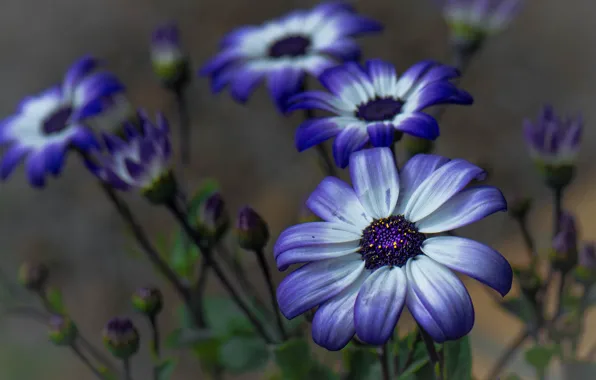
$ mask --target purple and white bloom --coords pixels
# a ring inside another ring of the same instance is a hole
[[[306,73],[317,76],[325,70],[341,62],[360,59],[360,48],[352,38],[357,35],[382,30],[382,26],[377,22],[357,14],[351,5],[341,2],[327,2],[319,5],[310,10],[300,10],[292,12],[278,19],[272,20],[258,26],[247,26],[236,29],[223,38],[220,45],[222,51],[199,70],[201,75],[209,75],[212,80],[212,91],[219,92],[229,85],[232,98],[241,103],[245,103],[256,87],[265,79],[271,96],[279,110],[283,112],[286,100],[302,88]]]
[[[98,145],[92,131],[87,126],[88,121],[99,117],[107,111],[102,102],[106,98],[120,96],[124,91],[124,87],[116,77],[109,73],[98,71],[99,65],[98,61],[90,57],[85,57],[73,64],[66,73],[62,83],[23,100],[18,107],[17,112],[0,123],[0,144],[10,146],[2,158],[0,165],[0,178],[7,179],[22,160],[26,158],[26,171],[30,184],[35,187],[44,187],[47,173],[57,176],[61,173],[67,152],[71,146],[86,152]]]
[[[379,59],[367,60],[364,68],[357,63],[351,62],[326,70],[318,79],[329,92],[317,91],[307,91],[290,98],[288,111],[303,109],[317,109],[331,112],[334,116],[307,120],[297,129],[296,147],[301,152],[334,136],[333,153],[336,164],[342,168],[346,168],[351,153],[361,149],[369,142],[375,147],[387,147],[393,144],[396,134],[404,133],[425,139],[434,140],[440,135],[437,121],[431,116],[421,111],[428,107],[441,104],[457,104],[468,105],[473,103],[472,97],[466,92],[457,88],[450,80],[459,76],[459,72],[455,68],[437,63],[429,60],[420,62],[412,66],[399,77],[393,65]]]
[[[182,84],[182,81],[188,80],[188,58],[182,47],[180,39],[180,33],[176,24],[172,23],[167,23],[156,28],[152,35],[151,46],[151,59],[154,71],[158,78],[168,85],[174,86],[178,84]]]
[[[294,264],[305,264],[285,278],[278,287],[277,296],[281,311],[289,320],[318,306],[312,325],[313,341],[330,350],[338,350],[344,347],[355,333],[362,342],[380,346],[391,337],[404,305],[437,343],[460,338],[472,330],[475,315],[471,299],[464,285],[452,270],[465,274],[495,289],[504,297],[512,286],[512,269],[506,259],[490,247],[466,238],[450,236],[429,236],[470,224],[496,212],[507,209],[505,199],[497,188],[489,186],[467,186],[471,181],[483,177],[482,169],[462,159],[450,160],[441,156],[420,154],[410,159],[399,174],[390,148],[374,148],[354,153],[349,161],[352,186],[334,177],[324,179],[307,201],[308,208],[325,221],[300,224],[289,228],[280,235],[273,250],[278,269],[283,270]]]
[[[563,119],[556,115],[552,106],[546,104],[541,111],[536,121],[524,120],[524,136],[531,155],[533,159],[542,165],[555,167],[562,166],[573,166],[579,153],[583,127],[583,120],[581,116],[573,117],[568,117]]]

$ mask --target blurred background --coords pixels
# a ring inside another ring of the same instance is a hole
[[[528,1],[521,14],[505,32],[490,40],[473,61],[460,84],[476,98],[473,107],[451,107],[443,117],[437,153],[479,161],[492,168],[491,184],[501,187],[506,196],[517,194],[533,195],[537,205],[531,213],[532,228],[541,246],[547,245],[551,222],[550,193],[544,188],[527,155],[520,130],[523,118],[536,116],[543,102],[552,102],[559,112],[584,113],[586,126],[577,179],[566,195],[565,207],[577,213],[583,239],[596,239],[596,195],[592,173],[596,165],[596,131],[590,127],[596,111],[593,105],[596,92],[596,34],[590,23],[581,21],[596,11],[593,0],[557,1]],[[83,53],[98,56],[127,84],[133,102],[152,111],[162,110],[176,122],[174,99],[155,81],[147,53],[151,29],[164,21],[177,20],[195,69],[217,51],[218,38],[236,26],[259,23],[297,7],[310,7],[316,1],[182,0],[159,1],[153,0],[55,0],[44,2],[33,0],[6,0],[2,2],[0,44],[0,115],[11,115],[20,99],[60,80],[65,69]],[[121,221],[81,166],[72,156],[64,175],[41,192],[28,187],[21,168],[8,182],[0,184],[0,268],[13,281],[20,262],[31,257],[51,263],[52,284],[63,288],[66,302],[82,332],[101,348],[100,332],[107,320],[115,315],[131,315],[145,333],[147,324],[132,311],[128,297],[137,287],[156,283],[165,292],[166,310],[173,310],[179,301],[170,288],[155,276],[148,262],[132,258]],[[183,174],[190,188],[209,176],[218,180],[232,213],[249,203],[268,220],[273,237],[295,221],[303,200],[322,178],[314,151],[297,154],[292,137],[300,116],[285,118],[277,114],[262,87],[251,99],[248,107],[235,104],[227,94],[211,96],[207,80],[198,78],[190,90],[193,131],[193,166]],[[383,35],[360,38],[366,57],[379,57],[393,62],[400,71],[421,59],[448,60],[447,27],[432,0],[354,0],[359,11],[382,22],[387,27]],[[59,349],[48,343],[45,328],[33,320],[0,319],[0,380],[90,380],[94,377],[65,349]],[[496,306],[487,288],[467,279],[478,317],[472,335],[475,375],[481,378],[522,326]],[[461,234],[492,245],[514,263],[523,263],[527,258],[517,228],[504,213],[462,230]],[[166,211],[151,208],[140,197],[126,196],[148,230],[154,233],[175,225]],[[149,358],[146,347],[133,363],[137,380],[149,378]],[[197,378],[197,365],[189,358],[184,358],[173,379]],[[590,313],[583,351],[596,340],[596,314]],[[518,357],[509,367],[524,377],[533,374]],[[174,327],[176,316],[165,312],[160,319],[165,332]],[[251,272],[258,273],[256,259],[248,254],[244,261]],[[218,284],[212,282],[210,292],[220,292]],[[255,283],[264,290],[261,277],[255,276]],[[260,374],[245,377],[259,380]],[[275,271],[276,281],[284,277]]]

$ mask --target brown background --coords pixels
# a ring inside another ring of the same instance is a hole
[[[508,196],[519,191],[537,197],[532,229],[537,233],[550,231],[550,194],[542,187],[525,152],[520,130],[523,117],[534,117],[543,101],[551,101],[561,112],[584,112],[586,123],[585,144],[578,171],[580,176],[567,195],[566,206],[578,213],[585,239],[594,238],[596,196],[591,192],[596,148],[592,124],[596,91],[596,35],[588,18],[596,9],[592,0],[557,1],[553,0],[532,0],[507,32],[491,40],[472,64],[461,84],[477,99],[473,107],[451,108],[443,119],[439,153],[487,162],[493,167],[492,183],[499,185]],[[259,23],[298,6],[310,6],[314,1],[230,0],[226,1],[86,0],[4,0],[0,14],[0,84],[0,114],[10,115],[20,98],[54,83],[73,60],[87,52],[102,58],[127,84],[134,102],[153,111],[161,109],[171,116],[175,110],[172,98],[154,82],[147,56],[147,43],[152,28],[161,21],[178,20],[196,68],[216,51],[217,40],[230,29],[246,23]],[[120,221],[78,163],[72,158],[61,181],[53,181],[44,192],[29,188],[20,169],[10,181],[0,185],[0,250],[3,270],[12,278],[21,259],[32,257],[48,259],[53,265],[53,283],[63,288],[68,305],[84,333],[99,344],[99,333],[105,321],[113,315],[132,314],[127,297],[134,288],[155,280],[149,265],[126,256],[126,242]],[[313,152],[298,154],[293,147],[293,132],[299,118],[284,119],[274,112],[266,92],[260,88],[246,108],[236,104],[226,95],[211,97],[206,79],[198,79],[192,89],[193,148],[195,161],[185,178],[196,185],[204,177],[217,177],[232,211],[248,202],[261,211],[270,223],[274,237],[294,220],[300,202],[321,179]],[[401,71],[420,59],[431,58],[444,60],[447,55],[446,29],[431,0],[368,0],[355,2],[362,12],[381,21],[387,26],[383,36],[362,38],[366,56],[391,60]],[[44,329],[32,321],[1,320],[0,326],[0,380],[87,380],[93,377],[66,351],[47,344]],[[521,326],[494,306],[485,289],[470,280],[470,290],[476,306],[477,323],[472,334],[476,375],[484,376],[489,365]],[[514,263],[525,260],[518,232],[505,215],[497,215],[461,232],[498,248]],[[151,231],[158,231],[173,222],[163,210],[150,209],[142,200],[130,196],[131,203]],[[147,356],[145,351],[135,362],[136,380],[149,377]],[[196,366],[186,357],[176,378],[196,378]],[[169,310],[179,301],[165,288]],[[164,330],[172,326],[174,315],[163,315]],[[524,374],[531,373],[518,361],[515,366]],[[247,264],[256,272],[254,259],[247,257]],[[586,335],[589,342],[596,340],[594,334]],[[548,239],[538,240],[543,247]]]

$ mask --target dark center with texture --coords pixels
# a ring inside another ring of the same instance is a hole
[[[393,119],[401,110],[404,102],[391,98],[377,98],[359,106],[356,112],[356,117],[362,120],[371,122],[389,120]]]
[[[43,123],[42,127],[44,134],[48,135],[59,132],[63,130],[68,126],[68,122],[73,110],[71,107],[63,107],[58,109],[46,118]]]
[[[375,220],[364,230],[360,242],[360,248],[359,252],[365,261],[365,267],[368,269],[376,269],[383,266],[394,266],[401,267],[411,258],[416,256],[421,253],[420,248],[425,238],[424,234],[420,233],[414,224],[405,219],[403,215],[399,215]]]
[[[274,58],[287,57],[295,57],[305,55],[307,50],[311,43],[310,39],[302,36],[289,36],[278,41],[273,44],[269,49],[269,56]]]

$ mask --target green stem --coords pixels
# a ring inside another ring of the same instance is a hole
[[[272,306],[280,332],[283,341],[287,341],[288,337],[279,309],[276,296],[276,291],[273,282],[272,278],[271,273],[267,264],[263,250],[262,249],[255,252],[262,272],[265,278],[271,299]]]
[[[399,369],[400,374],[401,373],[403,372],[413,363],[414,359],[415,348],[422,339],[422,335],[421,335],[420,331],[418,331],[415,338],[413,343],[408,352],[408,357],[407,355],[406,360],[403,367]]]
[[[123,364],[124,378],[122,379],[127,380],[132,380],[131,368],[130,363],[130,358],[127,358],[122,360]]]
[[[420,326],[418,326],[421,335],[425,345],[431,363],[434,371],[435,378],[438,380],[443,380],[443,373],[442,362],[440,357],[436,349],[435,350],[434,342],[431,336]]]
[[[521,218],[517,218],[517,220],[523,240],[526,246],[531,259],[533,260],[537,259],[537,254],[536,254],[534,241],[529,231],[526,216]]]
[[[246,274],[242,266],[236,258],[232,256],[234,254],[228,250],[225,246],[221,245],[214,248],[217,250],[218,257],[222,258],[224,263],[231,268],[238,281],[240,286],[253,298],[256,304],[260,307],[265,308],[264,302],[258,297],[258,293],[255,289],[251,282],[247,279]]]
[[[391,347],[389,343],[386,343],[381,349],[381,353],[379,357],[381,363],[382,373],[382,380],[393,380],[395,372],[394,366],[394,362],[393,358],[391,354]]]
[[[154,359],[158,362],[160,358],[160,332],[159,327],[156,316],[150,316],[149,318],[152,334],[151,349],[151,353]],[[157,372],[155,376],[157,380]]]
[[[487,376],[487,380],[491,380],[498,379],[498,376],[508,362],[531,334],[532,332],[530,328],[526,328],[517,336],[507,349],[497,361]]]
[[[190,163],[190,143],[191,145],[190,137],[190,114],[184,94],[184,87],[180,87],[174,88],[174,92],[178,109],[180,137],[180,141],[181,163],[185,169]]]
[[[83,364],[88,367],[88,368],[98,379],[103,380],[105,379],[104,375],[99,371],[83,353],[78,347],[77,345],[73,343],[70,347],[73,352]]]

